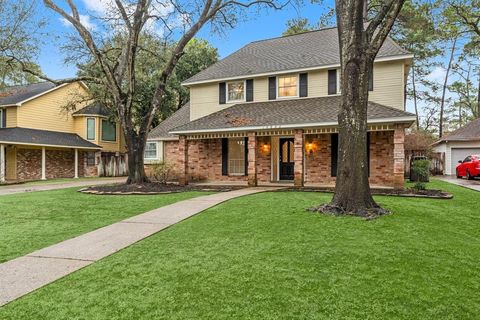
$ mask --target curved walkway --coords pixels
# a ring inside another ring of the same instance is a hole
[[[249,188],[215,194],[182,201],[141,214],[68,240],[62,242],[9,261],[0,265],[0,306],[20,297],[99,260],[133,244],[174,224],[225,201],[238,197],[276,189],[271,187],[259,187],[255,188]]]

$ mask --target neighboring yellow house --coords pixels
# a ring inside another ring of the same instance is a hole
[[[57,178],[76,178],[84,176],[111,176],[124,175],[126,170],[125,159],[125,145],[119,124],[110,122],[107,110],[97,103],[77,102],[88,100],[88,88],[81,82],[57,85],[47,82],[42,82],[28,85],[9,87],[0,91],[0,181],[18,181]],[[65,107],[67,103],[78,103],[76,112],[67,112]]]

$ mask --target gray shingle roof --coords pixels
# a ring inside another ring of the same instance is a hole
[[[273,129],[286,126],[305,127],[314,126],[315,124],[330,123],[336,124],[341,100],[341,96],[333,96],[329,97],[325,97],[285,100],[279,100],[264,102],[238,104],[223,110],[214,113],[188,123],[182,126],[174,128],[171,133],[180,132],[199,131],[228,130],[233,131],[237,128],[250,128],[267,127]],[[413,114],[394,108],[386,106],[373,102],[369,102],[368,111],[368,120],[385,119],[397,118],[398,120],[408,118],[406,121],[414,121],[415,117]]]
[[[175,138],[176,136],[169,133],[172,129],[184,125],[188,123],[190,119],[190,104],[186,103],[184,106],[179,109],[173,114],[162,122],[150,132],[148,138],[151,139],[164,139]]]
[[[102,116],[109,117],[111,114],[110,110],[101,104],[97,102],[95,102],[73,113],[73,115],[98,115]]]
[[[78,134],[71,133],[50,131],[17,127],[13,127],[11,128],[0,128],[0,142],[5,143],[17,143],[39,145],[43,145],[65,147],[74,147],[83,148],[102,149],[99,146],[81,138]]]
[[[0,90],[0,105],[11,105],[19,103],[30,98],[47,91],[55,87],[54,83],[46,82],[41,82],[32,84],[8,87]]]
[[[435,144],[445,141],[473,141],[480,140],[480,119],[477,119],[470,122],[464,126],[446,135],[439,140]]]
[[[337,28],[330,28],[289,36],[276,38],[253,42],[247,45],[185,81],[184,84],[190,84],[195,82],[268,73],[332,65],[340,63],[339,56],[339,48]],[[408,54],[410,53],[400,47],[391,39],[387,38],[376,58],[380,58]]]

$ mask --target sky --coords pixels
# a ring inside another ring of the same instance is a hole
[[[225,30],[225,34],[221,35],[212,33],[209,27],[205,26],[196,36],[208,40],[213,46],[217,48],[221,59],[253,41],[280,36],[286,28],[286,22],[290,19],[302,17],[308,18],[313,22],[317,22],[322,12],[327,7],[316,4],[305,3],[302,7],[296,7],[289,5],[281,10],[264,10],[260,13],[253,16],[246,21],[239,22],[235,28]],[[38,61],[44,73],[48,76],[57,79],[73,77],[76,73],[76,69],[74,65],[66,65],[63,63],[64,55],[60,48],[61,43],[64,35],[73,31],[71,26],[56,14],[44,8],[40,7],[41,13],[48,19],[48,25],[47,30],[53,34],[58,35],[58,39],[44,43],[41,49],[41,53]],[[79,6],[80,11],[85,13],[89,10],[94,13],[96,5],[101,10],[98,0],[76,0]],[[85,14],[84,23],[94,26],[96,23]],[[327,6],[334,2],[330,0],[325,2]],[[93,33],[97,30],[93,28]]]
[[[241,21],[232,29],[225,29],[224,34],[220,35],[212,32],[207,24],[196,36],[207,40],[217,48],[221,59],[253,41],[280,36],[286,28],[286,22],[291,19],[298,18],[307,18],[313,23],[318,22],[320,15],[333,6],[335,0],[325,0],[320,4],[313,4],[307,0],[301,5],[288,5],[281,10],[263,10],[259,13],[251,15],[246,21]],[[74,64],[64,64],[65,55],[60,48],[67,35],[74,32],[72,26],[57,14],[40,4],[39,9],[41,14],[48,22],[46,31],[50,33],[50,37],[46,38],[42,45],[38,62],[45,74],[50,77],[55,79],[70,78],[76,76],[76,68]],[[106,2],[111,0],[75,0],[81,14],[84,25],[89,26],[93,33],[101,31],[96,22],[94,16],[103,15],[107,7]],[[436,67],[428,77],[440,84],[444,78],[445,70],[441,67]],[[413,112],[413,101],[407,101],[407,110]]]

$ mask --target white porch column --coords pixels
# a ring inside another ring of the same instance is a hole
[[[46,151],[45,147],[42,147],[42,153],[41,170],[41,180],[46,180]]]
[[[74,178],[78,178],[78,149],[75,148],[74,151],[74,166],[75,164],[74,171]]]
[[[5,149],[5,145],[1,144],[0,147],[0,182],[5,182],[5,154],[6,156]]]

